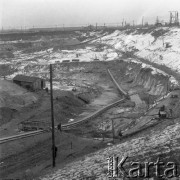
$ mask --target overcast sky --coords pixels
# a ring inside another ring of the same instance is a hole
[[[144,21],[154,22],[157,16],[163,19],[168,20],[169,16],[169,11],[174,11],[176,10],[180,12],[180,0],[0,0],[0,29],[3,25],[3,28],[10,28],[31,27],[35,26],[36,27],[63,26],[63,23],[65,26],[78,25],[90,24],[101,23],[121,23],[124,17],[127,23],[132,23],[133,19],[136,23],[140,23],[142,21],[142,17],[144,17]]]

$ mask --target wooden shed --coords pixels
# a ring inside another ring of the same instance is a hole
[[[13,82],[29,90],[39,90],[44,88],[45,86],[45,80],[38,77],[27,76],[23,75],[17,75],[13,78]]]

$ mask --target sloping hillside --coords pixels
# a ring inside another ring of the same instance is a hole
[[[149,60],[150,61],[160,64],[163,64],[173,69],[174,70],[180,71],[180,60],[179,62],[180,54],[180,29],[175,27],[171,28],[167,27],[159,27],[161,28],[145,29],[123,30],[122,31],[118,30],[117,30],[112,33],[108,33],[108,35],[103,35],[103,37],[101,37],[101,43],[103,43],[109,45],[122,53],[121,55],[125,52],[129,52],[133,53],[139,57],[141,57]],[[99,38],[98,40],[94,40],[93,42],[99,42]]]
[[[161,162],[167,163],[169,159],[173,162],[178,163],[180,158],[178,154],[179,150],[180,133],[179,135],[180,126],[179,121],[169,122],[165,121],[163,126],[160,125],[156,128],[139,135],[135,135],[130,139],[125,139],[125,141],[113,146],[109,147],[88,155],[88,156],[79,159],[61,168],[57,169],[53,172],[49,170],[49,174],[41,178],[42,180],[65,179],[63,180],[74,179],[89,179],[104,180],[108,179],[107,172],[108,174],[108,162],[107,158],[114,155],[119,157],[119,163],[122,157],[128,156],[127,160],[123,166],[130,177],[135,176],[135,173],[137,173],[138,169],[134,170],[134,174],[130,174],[130,170],[129,172],[128,169],[136,167],[131,165],[131,162],[140,162],[143,167],[141,167],[142,171],[142,175],[144,175],[144,168],[143,163],[148,162],[157,162],[157,158],[159,157]],[[155,169],[150,169],[154,171],[150,175],[150,179],[154,180]],[[143,180],[147,179],[143,176],[141,176]],[[118,178],[119,180],[123,180],[125,178]],[[162,170],[166,169],[163,165]],[[126,179],[132,179],[128,178]]]
[[[27,92],[26,90],[11,82],[4,80],[0,80],[0,125],[1,125],[11,120],[13,117],[14,112],[20,108],[28,105],[32,103],[33,102],[37,101],[37,97],[32,93],[31,92]]]
[[[16,108],[25,106],[33,102],[34,100],[34,103],[37,99],[37,98],[34,94],[29,92],[15,84],[11,82],[4,80],[0,80],[0,107],[12,107]]]

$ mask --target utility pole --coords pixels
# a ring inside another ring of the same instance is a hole
[[[160,24],[159,23],[159,19],[157,15],[156,21],[156,25]]]
[[[142,18],[142,26],[143,28],[144,19],[144,15]]]
[[[53,166],[54,168],[55,166],[55,141],[54,126],[54,115],[53,100],[53,89],[52,85],[53,87],[52,82],[52,64],[50,64],[50,85],[51,97],[50,95],[51,99],[50,98],[51,102],[51,114],[52,128],[52,158],[53,162],[52,160]]]
[[[122,26],[123,28],[124,26],[124,19],[123,17]]]
[[[169,84],[169,80],[171,77],[172,76],[168,76],[167,87],[167,95],[170,89]]]
[[[112,131],[113,141],[114,143],[114,119],[112,119]]]

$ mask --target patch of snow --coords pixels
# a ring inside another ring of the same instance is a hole
[[[69,119],[68,122],[69,123],[74,121],[74,119]]]

